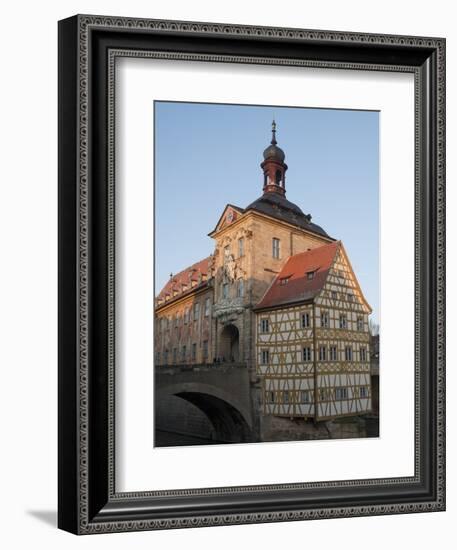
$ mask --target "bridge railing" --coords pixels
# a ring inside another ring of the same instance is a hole
[[[155,365],[154,368],[157,371],[161,372],[169,370],[189,371],[208,370],[216,370],[218,369],[223,370],[239,368],[247,368],[247,362],[219,362],[192,364],[185,363],[169,364]]]

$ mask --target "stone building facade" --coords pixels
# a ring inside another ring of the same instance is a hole
[[[210,235],[214,241],[214,250],[209,256],[170,278],[156,298],[155,309],[155,359],[158,366],[183,364],[188,365],[232,363],[243,364],[249,370],[255,395],[253,406],[257,404],[265,414],[279,415],[279,409],[267,405],[269,387],[266,380],[277,375],[267,371],[260,365],[263,345],[260,326],[264,315],[261,310],[270,309],[271,327],[276,326],[272,316],[279,315],[278,304],[265,309],[266,299],[290,260],[323,248],[331,247],[335,258],[339,253],[348,264],[349,260],[341,244],[331,237],[296,205],[286,199],[286,171],[285,154],[276,142],[276,126],[273,121],[271,144],[264,151],[261,166],[263,174],[262,196],[244,208],[227,203]],[[370,311],[351,269],[352,284],[356,286],[355,295],[362,305],[364,327],[368,327],[367,316]],[[353,340],[352,326],[356,321],[348,311],[347,341]],[[299,316],[304,311],[302,305],[297,303],[297,308],[286,306],[287,314]],[[295,300],[311,308],[310,302],[302,299],[303,290],[298,285]],[[309,417],[313,415],[309,406],[294,409],[300,416]],[[296,371],[293,376],[306,380],[312,369],[307,367],[307,372]],[[275,405],[279,405],[278,399],[288,395],[278,390]],[[320,311],[318,307],[313,314],[319,320]],[[323,301],[329,281],[320,297]],[[294,417],[289,406],[286,416]],[[314,385],[306,383],[310,390],[314,393]],[[359,353],[358,343],[354,348],[354,354]],[[282,361],[280,353],[274,361]],[[342,308],[335,304],[335,311]]]

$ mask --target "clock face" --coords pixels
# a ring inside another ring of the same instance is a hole
[[[228,222],[232,222],[234,217],[233,211],[230,211],[227,215],[227,220]]]

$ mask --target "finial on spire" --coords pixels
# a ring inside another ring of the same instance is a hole
[[[277,144],[276,137],[276,123],[274,119],[273,118],[272,125],[272,138],[271,143],[272,145],[276,145]]]

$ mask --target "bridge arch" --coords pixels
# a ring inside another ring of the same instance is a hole
[[[178,397],[194,405],[207,417],[214,429],[213,438],[218,441],[235,443],[252,441],[252,417],[251,412],[243,403],[238,401],[222,389],[218,387],[202,383],[181,383],[157,388],[155,398],[159,400],[165,395]]]

